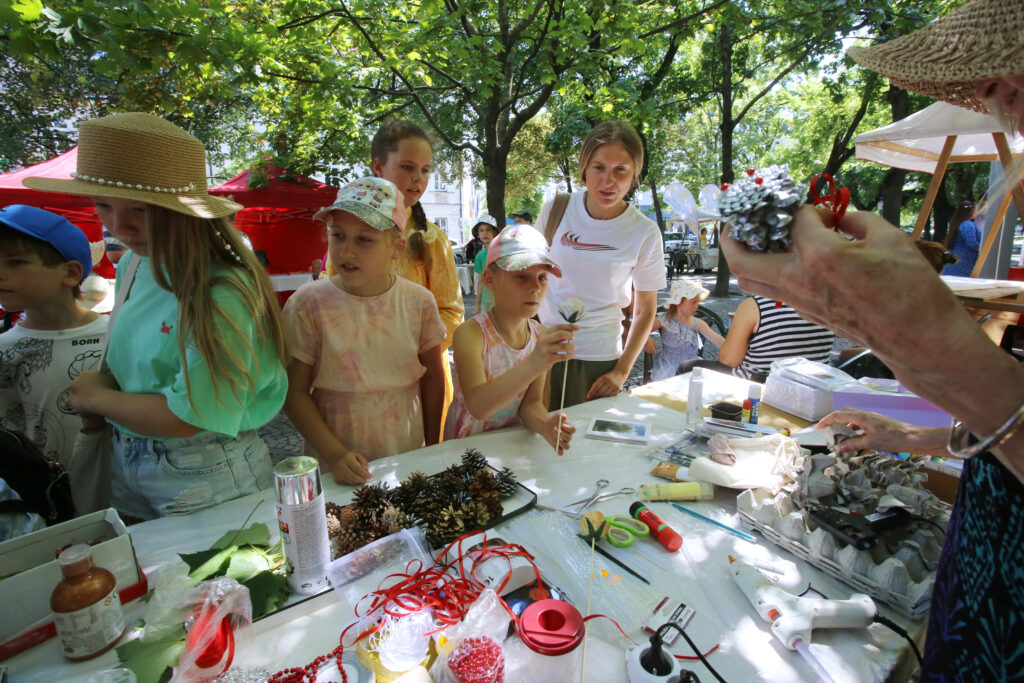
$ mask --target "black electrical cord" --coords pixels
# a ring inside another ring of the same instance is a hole
[[[700,660],[720,683],[726,683],[725,679],[717,672],[707,660],[692,640],[678,624],[674,622],[668,622],[660,626],[656,631],[656,637],[660,640],[665,629],[670,627],[676,629],[683,637]]]
[[[911,646],[916,657],[919,665],[923,665],[923,658],[914,640],[907,631],[891,620],[880,614],[876,614],[873,621],[887,627],[907,640]]]

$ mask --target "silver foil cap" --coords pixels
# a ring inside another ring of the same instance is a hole
[[[295,505],[310,502],[322,493],[322,486],[317,458],[306,456],[296,456],[287,458],[276,465],[273,469],[277,502],[286,505]]]

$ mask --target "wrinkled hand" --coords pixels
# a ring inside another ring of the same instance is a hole
[[[614,396],[620,393],[627,377],[627,374],[614,370],[596,379],[587,394],[587,399]]]
[[[103,373],[96,371],[82,371],[70,384],[70,390],[68,401],[72,408],[83,414],[95,414],[93,407],[96,397],[101,393],[108,390],[119,390],[116,380],[110,373]]]
[[[969,380],[955,387],[949,379],[962,373],[961,360],[989,344],[957,300],[912,243],[910,237],[869,211],[847,213],[837,227],[854,238],[853,242],[831,229],[832,214],[806,205],[798,210],[792,225],[793,248],[785,254],[756,254],[727,235],[720,241],[741,289],[783,301],[797,310],[801,316],[872,350],[905,386],[941,405],[944,395],[965,387]]]
[[[340,484],[351,485],[360,485],[366,483],[370,478],[370,474],[365,456],[357,451],[347,450],[338,457],[328,467],[335,481]]]
[[[645,352],[654,356],[657,352],[657,344],[653,337],[654,336],[649,336],[645,342],[643,347]]]
[[[880,414],[852,409],[841,409],[833,412],[823,418],[814,426],[819,430],[835,423],[847,424],[861,431],[861,435],[843,440],[838,446],[838,450],[846,452],[870,449],[893,452],[905,452],[928,453],[944,452],[948,430],[921,428]]]
[[[575,331],[579,329],[578,325],[566,324],[560,324],[543,328],[539,335],[534,349],[531,354],[531,359],[539,373],[546,371],[556,363],[574,358],[575,345],[572,343]]]
[[[570,423],[567,416],[563,413],[553,413],[545,423],[542,434],[549,445],[556,449],[557,454],[560,455],[569,449],[569,444],[576,430],[575,426]],[[559,432],[559,418],[561,418],[561,429]],[[556,431],[558,431],[557,446],[556,445]]]

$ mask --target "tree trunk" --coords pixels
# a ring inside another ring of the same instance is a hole
[[[721,183],[732,183],[734,178],[733,169],[733,136],[735,125],[733,118],[733,93],[731,81],[732,71],[732,47],[730,25],[724,24],[719,35],[719,48],[721,64],[721,85],[719,90],[722,100],[722,119],[719,127],[721,134]],[[724,250],[719,247],[718,268],[716,282],[712,295],[716,297],[725,297],[729,295],[730,271]]]
[[[652,194],[652,201],[656,215],[657,223],[663,235],[665,231],[665,222],[661,208],[661,204],[658,197],[658,192],[656,184],[652,176],[648,175],[649,184]]]
[[[491,150],[485,149],[487,174],[486,184],[487,190],[487,209],[490,215],[496,218],[499,223],[498,230],[500,231],[505,225],[505,188],[507,177],[507,154],[499,150]]]
[[[907,172],[903,170],[892,168],[885,175],[879,191],[882,202],[881,216],[893,225],[899,227],[901,223],[901,214],[903,195],[903,189]],[[909,115],[910,104],[907,91],[892,85],[885,95],[891,106],[893,122],[899,121]]]

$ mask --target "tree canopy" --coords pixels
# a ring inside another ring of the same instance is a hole
[[[678,179],[693,188],[732,180],[737,168],[787,162],[800,179],[825,169],[847,179],[858,207],[881,208],[897,223],[921,193],[915,176],[852,162],[854,133],[900,119],[928,102],[888,86],[884,79],[852,66],[842,53],[851,40],[887,39],[915,29],[955,4],[957,0],[684,0],[680,1],[424,0],[417,2],[370,0],[181,0],[171,3],[106,0],[17,0],[0,8],[0,44],[4,45],[0,95],[11,115],[0,121],[0,164],[30,164],[66,150],[73,143],[78,119],[116,111],[139,110],[164,115],[204,140],[213,162],[229,174],[244,166],[271,162],[299,173],[320,174],[333,183],[351,177],[355,165],[368,163],[368,137],[389,116],[420,121],[436,141],[434,156],[487,181],[487,211],[502,216],[509,209],[538,211],[541,187],[549,178],[573,188],[577,145],[594,122],[612,117],[632,121],[647,143],[644,186],[654,190]],[[971,178],[955,176],[937,207],[955,203]]]

